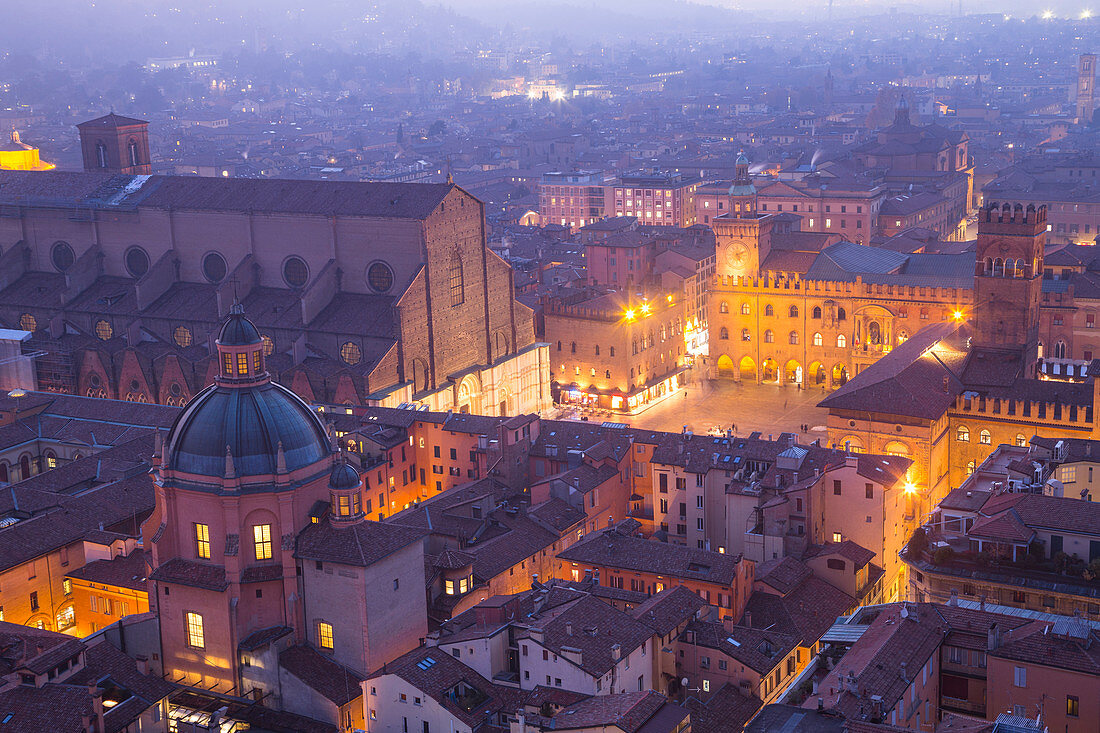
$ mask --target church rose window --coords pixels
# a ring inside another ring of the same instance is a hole
[[[130,275],[135,278],[141,278],[149,270],[149,258],[146,252],[139,247],[132,247],[126,252],[125,259],[125,266]]]
[[[355,365],[359,363],[362,356],[360,347],[356,344],[350,341],[344,343],[341,347],[341,357],[348,365]]]
[[[20,317],[20,326],[22,330],[29,331],[35,331],[37,327],[37,322],[35,317],[32,314],[26,313]]]
[[[113,329],[110,323],[105,320],[100,320],[96,323],[95,332],[99,339],[105,341],[110,339],[113,335]]]
[[[292,256],[285,260],[283,267],[283,276],[286,283],[293,288],[302,288],[308,281],[308,268],[305,262],[300,257]]]
[[[263,351],[265,356],[269,356],[273,353],[274,349],[274,344],[273,339],[269,336],[266,335],[262,336],[263,346]]]
[[[202,266],[203,273],[207,280],[213,283],[218,283],[226,276],[227,270],[227,266],[223,257],[219,254],[215,252],[210,252],[203,257]]]
[[[389,266],[382,262],[375,262],[369,266],[367,274],[368,283],[372,290],[379,293],[384,293],[389,291],[393,284],[394,277],[392,271]]]
[[[174,332],[174,340],[177,345],[182,348],[189,347],[193,342],[193,337],[190,329],[184,326],[178,326]]]
[[[61,241],[57,241],[53,246],[51,254],[52,263],[59,272],[64,272],[75,262],[75,255],[71,246],[67,242]]]

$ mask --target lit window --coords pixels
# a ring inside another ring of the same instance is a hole
[[[237,374],[243,376],[248,374],[248,360],[247,353],[237,353]]]
[[[204,639],[204,635],[203,620],[201,615],[189,611],[186,615],[187,641],[189,647],[201,649],[205,648]]]
[[[835,543],[839,543],[843,541],[842,533],[838,532],[834,532],[832,537],[833,537],[832,541]]]
[[[254,525],[254,540],[255,556],[256,560],[267,560],[272,558],[271,524]]]
[[[258,374],[261,370],[261,350],[258,349],[251,352],[252,356],[252,362],[253,372]]]
[[[970,432],[967,426],[959,426],[957,429],[957,440],[960,442],[969,442],[970,438]]]
[[[105,341],[113,337],[113,329],[110,323],[105,320],[100,320],[96,323],[95,332],[99,339]]]
[[[191,330],[184,326],[178,326],[174,331],[174,340],[177,345],[182,348],[189,347],[193,342],[193,338]]]
[[[223,353],[223,362],[222,366],[224,375],[228,376],[232,376],[232,355],[228,353]]]
[[[842,348],[846,347],[846,338],[844,334],[838,334],[836,343],[838,348]]]
[[[196,523],[194,526],[195,530],[196,550],[197,557],[201,559],[210,559],[211,555],[209,526],[205,524],[200,524]]]
[[[22,330],[29,331],[35,331],[37,327],[37,323],[35,318],[32,314],[26,313],[20,317],[20,326]]]
[[[72,586],[71,579],[65,578],[62,582],[63,594],[67,595],[71,594],[72,590]]]
[[[987,445],[991,444],[991,434],[989,430],[984,429],[979,432],[979,443]]]
[[[334,649],[333,632],[333,628],[331,624],[324,622],[318,622],[318,642],[322,649]]]
[[[355,365],[359,363],[362,356],[360,347],[356,344],[350,341],[344,343],[341,347],[340,351],[341,357],[346,364]]]
[[[269,356],[273,353],[274,349],[274,344],[273,339],[269,336],[262,336],[263,346],[263,352],[265,356]]]

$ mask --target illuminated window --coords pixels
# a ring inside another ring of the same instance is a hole
[[[842,533],[838,532],[834,532],[832,536],[832,541],[835,543],[839,543],[843,541]]]
[[[334,649],[333,632],[333,628],[331,624],[324,622],[318,622],[318,642],[321,648],[328,649]]]
[[[751,307],[749,303],[743,303],[741,306],[741,311],[742,315],[751,315]]]
[[[37,327],[37,322],[35,318],[32,314],[26,313],[20,317],[20,329],[27,331],[35,331]]]
[[[64,578],[62,584],[63,594],[67,595],[71,594],[72,590],[72,583],[70,578]]]
[[[838,334],[836,344],[838,348],[844,348],[846,345],[846,338],[844,334]]]
[[[979,443],[987,445],[991,444],[991,435],[990,431],[984,429],[979,432]]]
[[[204,649],[205,645],[204,640],[204,635],[203,620],[200,614],[192,612],[186,612],[186,619],[187,643],[191,648]]]
[[[248,360],[247,353],[237,353],[237,371],[238,375],[247,375],[248,371]]]
[[[105,320],[100,320],[96,323],[95,332],[98,338],[105,341],[110,339],[113,335],[113,329],[110,323]]]
[[[209,526],[205,524],[196,523],[194,526],[196,546],[196,554],[199,559],[210,559],[211,553]]]
[[[362,355],[360,347],[356,344],[350,341],[344,343],[341,347],[340,351],[341,357],[346,364],[353,365],[358,364],[361,360]]]
[[[814,333],[812,338],[812,342],[814,346],[818,346],[819,347],[823,345],[823,339],[821,333]]]
[[[1027,440],[1024,434],[1017,434],[1015,438],[1015,445],[1021,447],[1027,445]]]
[[[967,426],[959,426],[957,429],[957,433],[956,437],[959,442],[970,442],[970,432]]]
[[[724,314],[729,312],[729,307],[727,301],[721,301],[719,308],[719,312]]]
[[[262,350],[257,350],[251,351],[252,357],[252,362],[253,372],[257,374],[261,372],[262,366]]]
[[[228,376],[232,376],[232,355],[228,353],[223,353],[223,373]]]
[[[976,466],[976,461],[972,460],[968,462],[966,470],[968,476],[974,473]]]
[[[267,560],[272,558],[271,524],[254,525],[254,540],[255,556],[256,560]]]
[[[186,348],[192,345],[193,341],[193,335],[189,328],[182,326],[178,326],[174,331],[173,337],[176,344],[182,348]]]

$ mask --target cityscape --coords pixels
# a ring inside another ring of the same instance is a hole
[[[1100,7],[1068,3],[815,0],[801,6],[727,0],[370,0],[224,0],[175,6],[160,0],[46,0],[11,9],[0,26],[0,733],[898,733],[1100,733],[1100,96],[1096,92]]]

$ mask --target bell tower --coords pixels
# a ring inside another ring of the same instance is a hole
[[[115,173],[131,175],[147,175],[152,173],[148,137],[148,122],[112,113],[102,117],[78,124],[78,128],[85,171]]]
[[[1038,357],[1039,314],[1042,288],[1043,260],[1047,228],[1047,209],[1043,207],[990,203],[979,212],[979,224],[976,247],[975,284],[974,346],[1023,352],[1029,376]]]

